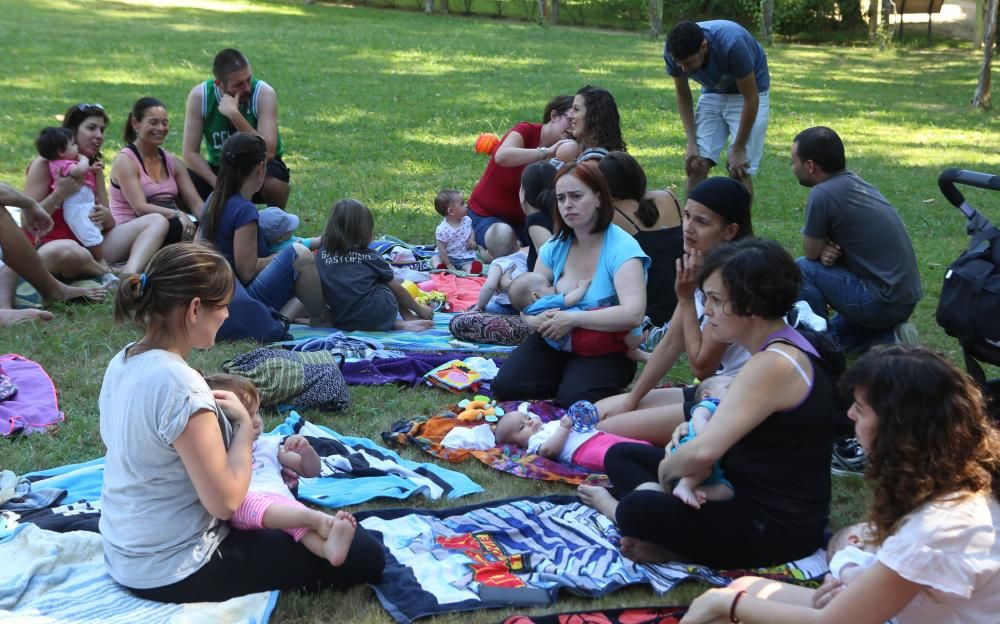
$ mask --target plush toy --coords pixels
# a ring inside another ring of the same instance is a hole
[[[484,420],[489,423],[496,423],[499,419],[505,413],[503,409],[497,405],[495,401],[485,396],[479,395],[475,395],[471,401],[467,399],[462,401],[457,405],[464,410],[456,416],[459,420],[466,421],[473,421]]]
[[[480,134],[475,143],[475,149],[476,153],[486,155],[492,155],[498,147],[500,143],[499,137],[493,133],[488,132]]]

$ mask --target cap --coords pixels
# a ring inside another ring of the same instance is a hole
[[[295,231],[300,226],[300,219],[295,215],[288,213],[277,207],[272,206],[259,211],[259,225],[264,238],[268,243],[272,243],[282,236]]]

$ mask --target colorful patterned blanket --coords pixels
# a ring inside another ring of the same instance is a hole
[[[827,570],[824,551],[797,561],[765,569],[720,571],[692,564],[641,565],[624,558],[617,549],[620,537],[612,521],[568,495],[489,502],[468,507],[440,510],[412,509],[377,510],[355,514],[363,526],[374,532],[387,549],[387,566],[381,580],[372,586],[384,607],[396,621],[405,623],[438,614],[514,605],[541,605],[554,603],[560,590],[587,597],[603,596],[628,585],[647,584],[659,595],[690,579],[724,587],[737,577],[750,574],[800,583],[818,580]]]
[[[687,607],[681,606],[653,606],[651,607],[635,607],[616,609],[584,611],[539,615],[513,615],[504,620],[501,624],[678,624],[683,616],[687,611]]]
[[[459,421],[455,416],[463,410],[454,404],[436,416],[422,416],[394,423],[390,431],[381,433],[386,442],[400,445],[413,444],[429,454],[452,463],[475,459],[493,468],[520,477],[539,480],[559,481],[574,485],[586,484],[604,486],[610,485],[606,475],[591,473],[575,466],[562,464],[536,454],[528,454],[525,450],[513,445],[500,445],[488,450],[454,449],[443,447],[441,442],[445,435],[455,427],[470,427],[482,424]],[[564,415],[565,410],[556,406],[550,401],[531,402],[531,411],[540,416],[543,421],[557,420]],[[516,410],[520,402],[512,401],[499,404],[507,411]]]

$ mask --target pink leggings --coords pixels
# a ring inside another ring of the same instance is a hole
[[[277,505],[309,510],[306,506],[294,499],[272,493],[259,493],[250,491],[229,522],[235,528],[243,530],[255,530],[264,529],[263,518],[266,510],[272,505]],[[297,543],[310,530],[305,528],[287,528],[282,530],[292,536]]]
[[[637,440],[602,431],[598,431],[595,435],[582,444],[574,453],[572,459],[573,463],[594,472],[605,472],[605,457],[609,449],[613,446],[620,443],[633,443],[651,445],[649,442]]]

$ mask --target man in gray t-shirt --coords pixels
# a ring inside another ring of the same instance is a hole
[[[802,295],[816,314],[826,317],[830,308],[838,313],[830,323],[845,349],[856,350],[877,342],[893,340],[893,329],[897,340],[913,340],[913,327],[902,328],[922,295],[919,273],[911,240],[896,210],[877,189],[846,169],[843,142],[833,130],[822,126],[803,130],[794,140],[791,150],[792,171],[802,185],[811,188],[806,204],[803,237],[804,256],[796,259],[803,275]]]

